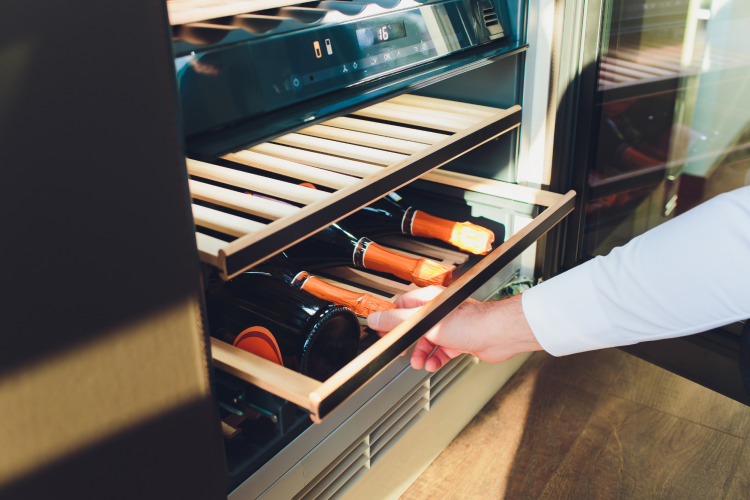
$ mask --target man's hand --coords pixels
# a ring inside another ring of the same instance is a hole
[[[496,302],[484,303],[469,299],[451,313],[417,342],[411,357],[412,368],[420,369],[424,366],[427,371],[435,372],[452,359],[463,353],[470,353],[487,362],[497,362],[507,360],[519,353],[534,351],[542,349],[533,334],[523,313],[521,302],[521,294],[508,299]],[[430,286],[404,294],[395,301],[396,309],[371,314],[368,318],[368,327],[385,334],[394,328],[443,291],[444,287]]]

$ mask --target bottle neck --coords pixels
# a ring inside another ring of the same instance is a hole
[[[415,216],[418,211],[412,207],[409,207],[404,213],[401,222],[401,233],[408,235],[414,235],[413,230],[413,224]]]
[[[362,257],[363,268],[389,273],[407,281],[413,282],[419,286],[444,285],[452,276],[451,270],[432,260],[423,258],[416,259],[387,249],[373,242],[369,242],[364,249]]]
[[[476,254],[486,254],[492,249],[491,245],[494,241],[494,233],[488,229],[469,222],[460,223],[436,217],[421,211],[414,210],[410,225],[410,232],[413,236],[437,239],[453,245],[463,250]]]
[[[352,309],[358,317],[367,317],[370,313],[393,309],[395,306],[391,303],[366,293],[347,290],[328,283],[314,276],[304,273],[304,277],[300,277],[301,285],[301,289],[322,299],[327,300],[339,305],[343,305]]]

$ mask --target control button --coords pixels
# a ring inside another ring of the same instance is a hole
[[[327,54],[330,55],[334,54],[333,53],[332,45],[330,39],[325,39],[325,45],[327,50]]]
[[[301,90],[301,80],[299,76],[297,75],[293,75],[292,74],[291,79],[292,86],[295,91],[297,91]]]
[[[386,61],[391,60],[391,55],[389,53],[385,53],[384,56],[384,60]]]
[[[321,58],[322,56],[320,45],[318,41],[314,41],[314,49],[316,57],[317,58]]]
[[[342,75],[344,73],[348,73],[348,70],[346,66],[347,65],[343,65],[342,71]]]
[[[354,69],[357,69],[358,66],[356,62],[352,62],[354,63],[352,65]]]
[[[373,65],[377,63],[377,56],[375,56],[370,58]]]

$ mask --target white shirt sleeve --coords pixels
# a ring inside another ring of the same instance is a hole
[[[750,186],[720,195],[632,240],[624,246],[614,249],[606,257],[598,257],[551,279],[523,293],[522,307],[533,332],[543,348],[551,354],[559,356],[585,351],[694,334],[750,317]]]

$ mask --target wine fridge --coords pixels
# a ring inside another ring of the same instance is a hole
[[[330,0],[296,3],[292,0],[142,0],[112,5],[89,1],[52,5],[43,13],[16,3],[1,20],[0,155],[7,181],[2,202],[7,266],[0,399],[12,411],[0,432],[0,448],[13,451],[0,461],[0,498],[40,498],[64,492],[75,498],[326,499],[398,497],[529,356],[492,365],[463,354],[435,373],[413,370],[403,352],[466,299],[499,300],[607,251],[722,191],[747,183],[747,104],[727,89],[750,82],[739,20],[750,14],[740,2],[636,2],[628,0]],[[628,351],[741,401],[745,399],[735,361],[741,323],[686,339],[629,347]],[[446,286],[436,298],[383,338],[365,326],[368,312],[389,309],[403,293],[432,283]]]

